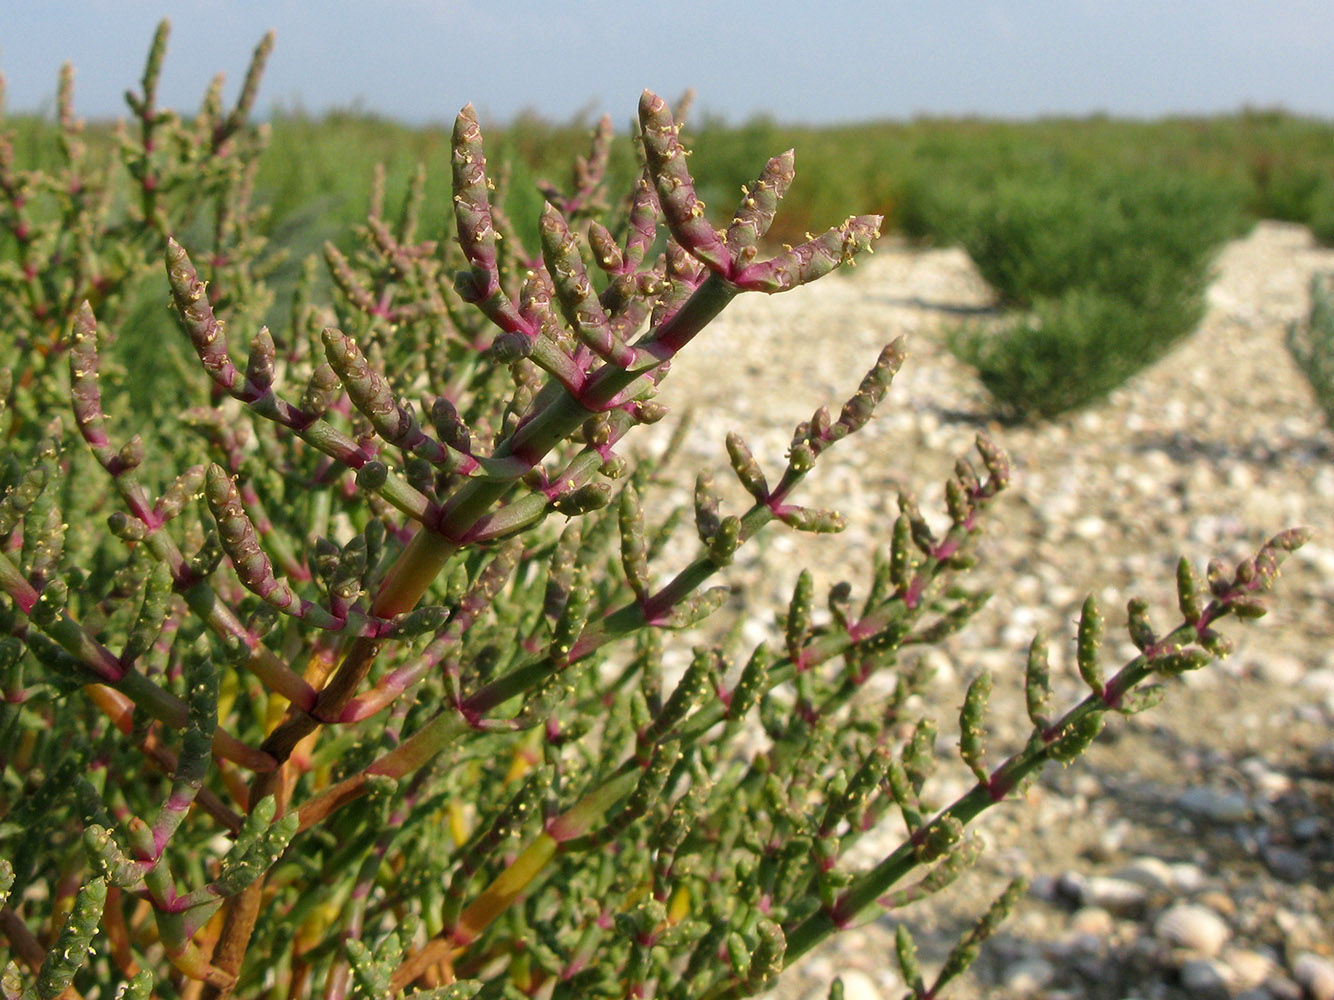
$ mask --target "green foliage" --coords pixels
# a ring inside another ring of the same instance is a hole
[[[1039,299],[1032,310],[993,329],[980,324],[954,328],[948,342],[952,351],[975,369],[1004,416],[1011,419],[1050,419],[1101,399],[1147,365],[1165,354],[1178,339],[1192,330],[1203,312],[1198,291],[1192,296],[1183,289],[1175,299],[1143,306],[1094,290],[1076,288],[1059,297]]]
[[[949,343],[955,354],[974,367],[1006,417],[1022,419],[1050,418],[1101,398],[1147,364],[1161,357],[1199,322],[1208,256],[1236,225],[1224,190],[1172,175],[1106,175],[1081,180],[1060,174],[1032,176],[1003,184],[973,201],[961,226],[961,242],[1005,303],[1025,311],[991,330],[978,324],[953,330]]]
[[[1334,276],[1315,276],[1310,287],[1311,307],[1304,322],[1291,324],[1287,330],[1286,345],[1293,360],[1309,382],[1329,427],[1334,428]]]
[[[1037,643],[1028,670],[1031,739],[1007,758],[986,745],[989,679],[972,684],[959,717],[969,790],[937,813],[922,804],[936,759],[936,723],[911,716],[925,668],[901,652],[960,630],[987,597],[964,585],[990,505],[1009,484],[1009,459],[984,435],[954,467],[935,529],[906,492],[890,537],[867,557],[865,586],[836,585],[822,603],[802,573],[780,632],[750,649],[731,637],[688,650],[680,677],[669,671],[668,645],[728,603],[725,572],[740,548],[775,530],[839,531],[842,517],[795,502],[830,447],[852,448],[903,363],[903,344],[890,343],[842,406],[822,407],[795,428],[785,463],[766,470],[736,434],[720,443],[749,499],[731,511],[706,475],[696,480],[694,555],[669,567],[661,554],[683,515],[651,502],[674,457],[635,447],[636,430],[665,416],[655,395],[672,362],[738,294],[783,292],[821,278],[870,248],[881,220],[857,216],[771,258],[760,251],[795,176],[790,154],[752,165],[745,195],[721,232],[708,218],[671,110],[651,93],[640,99],[636,149],[615,153],[611,127],[600,124],[565,186],[545,185],[539,214],[492,170],[472,107],[457,115],[446,160],[399,183],[378,172],[360,224],[285,275],[257,197],[266,132],[247,118],[270,42],[261,43],[235,108],[211,90],[194,120],[157,108],[154,96],[168,37],[165,23],[152,44],[131,126],[113,147],[85,143],[65,82],[55,151],[23,167],[13,129],[0,137],[0,736],[0,925],[5,996],[395,996],[421,986],[425,996],[736,998],[754,994],[826,938],[874,911],[902,910],[965,875],[981,848],[966,826],[1050,762],[1077,758],[1113,711],[1139,710],[1154,678],[1198,668],[1227,649],[1218,620],[1259,615],[1280,560],[1306,536],[1283,532],[1231,573],[1178,571],[1180,623],[1156,636],[1141,602],[1132,605],[1133,660],[1103,669],[1092,608],[1080,632],[1085,698],[1059,713]],[[950,953],[929,994],[962,972],[1022,891],[1012,886]],[[848,860],[863,834],[896,811],[908,832],[874,865]],[[174,348],[139,318],[144,296],[171,300]],[[916,992],[926,990],[905,929],[899,958]],[[609,179],[626,164],[627,197],[609,197]],[[512,134],[516,151],[546,140],[532,128]],[[274,285],[291,279],[290,301],[276,310]]]

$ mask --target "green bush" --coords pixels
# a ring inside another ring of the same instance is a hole
[[[1287,330],[1286,344],[1291,356],[1314,390],[1318,404],[1324,412],[1327,425],[1334,430],[1334,276],[1324,275],[1313,278],[1311,285],[1311,307],[1304,322],[1291,324]]]
[[[977,324],[955,327],[948,335],[948,346],[959,358],[976,369],[985,388],[997,402],[1001,417],[1010,420],[1049,419],[1100,400],[1166,351],[1198,322],[1201,311],[1201,297],[1184,292],[1142,305],[1089,288],[1076,288],[1061,296],[1039,299],[1032,310],[991,328]]]
[[[947,343],[959,358],[978,369],[979,376],[1007,419],[1047,419],[1101,398],[1130,376],[1159,357],[1199,322],[1208,260],[1218,243],[1238,229],[1240,219],[1225,187],[1168,173],[1107,173],[1085,178],[1064,172],[1033,174],[999,183],[991,193],[974,195],[959,226],[962,244],[1004,303],[1024,313],[998,328],[965,327],[951,332]]]

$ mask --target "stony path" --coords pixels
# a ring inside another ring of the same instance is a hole
[[[798,566],[809,565],[820,583],[863,582],[871,545],[884,541],[900,487],[915,488],[929,517],[940,505],[941,481],[983,428],[1015,458],[1015,488],[999,502],[973,581],[998,592],[966,632],[937,654],[932,705],[945,735],[967,679],[984,667],[995,674],[994,740],[1019,742],[1026,724],[1019,699],[1024,651],[1036,628],[1052,637],[1052,668],[1073,671],[1069,638],[1084,595],[1095,592],[1109,616],[1108,651],[1134,655],[1120,630],[1127,598],[1139,593],[1166,614],[1174,611],[1173,568],[1182,554],[1201,567],[1210,556],[1243,557],[1284,526],[1311,525],[1317,537],[1285,566],[1272,615],[1253,625],[1230,624],[1238,649],[1223,665],[1190,677],[1153,713],[1118,722],[1082,763],[1044,776],[1021,807],[995,809],[981,824],[991,847],[978,871],[921,910],[900,915],[919,935],[927,965],[1012,874],[1033,876],[1030,895],[954,996],[1297,998],[1334,996],[1334,571],[1334,437],[1282,343],[1286,325],[1306,312],[1311,274],[1334,271],[1334,251],[1315,247],[1303,228],[1265,223],[1221,252],[1201,329],[1094,409],[1034,428],[998,426],[990,419],[983,390],[941,346],[941,326],[989,311],[988,291],[962,253],[886,246],[847,278],[833,277],[785,296],[744,296],[679,360],[661,398],[698,414],[685,448],[693,466],[710,465],[726,481],[723,434],[738,429],[769,469],[780,465],[793,425],[823,403],[840,404],[889,338],[908,334],[911,354],[874,424],[830,454],[800,501],[843,510],[850,529],[835,538],[778,534],[736,567],[732,582],[754,587],[760,605],[785,603]],[[778,995],[821,997],[835,971],[846,973],[849,998],[897,997],[902,992],[892,962],[893,921],[886,917],[841,937],[789,975]],[[936,791],[943,803],[965,787],[957,760]],[[895,831],[884,831],[881,847],[896,845]]]

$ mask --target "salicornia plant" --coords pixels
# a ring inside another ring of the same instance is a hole
[[[85,146],[62,78],[59,162],[26,172],[0,138],[0,440],[0,684],[2,994],[6,997],[381,997],[425,987],[438,996],[733,998],[753,994],[830,935],[876,911],[903,909],[963,875],[980,850],[967,825],[1051,762],[1076,758],[1112,711],[1135,712],[1155,701],[1164,680],[1224,652],[1219,619],[1250,616],[1301,532],[1282,533],[1234,570],[1179,568],[1179,623],[1157,632],[1139,601],[1129,608],[1136,658],[1107,674],[1098,653],[1103,617],[1090,600],[1078,628],[1078,666],[1091,692],[1072,708],[1051,706],[1044,646],[1035,640],[1026,672],[1031,739],[1008,759],[986,754],[986,674],[962,697],[960,755],[976,782],[958,801],[937,809],[923,789],[937,763],[935,723],[908,715],[923,672],[900,654],[960,630],[986,597],[960,586],[989,505],[1010,479],[1004,452],[979,436],[977,465],[961,458],[946,488],[948,528],[934,531],[909,494],[868,562],[862,590],[840,583],[820,605],[804,572],[771,643],[698,645],[682,673],[663,669],[667,645],[725,603],[729,563],[765,530],[838,531],[840,515],[800,505],[800,486],[827,452],[869,422],[905,356],[891,343],[848,401],[796,426],[784,466],[765,470],[736,434],[724,443],[748,504],[729,511],[707,474],[695,482],[696,556],[665,566],[661,551],[681,520],[646,503],[672,456],[632,451],[635,430],[666,415],[655,395],[672,362],[738,294],[787,292],[870,250],[880,220],[863,216],[769,257],[761,243],[794,173],[790,151],[768,162],[722,230],[705,217],[669,107],[646,92],[638,110],[642,175],[620,203],[603,191],[612,127],[600,126],[567,194],[549,190],[537,247],[524,246],[503,210],[472,109],[459,113],[453,139],[454,235],[424,238],[418,211],[431,178],[420,172],[393,217],[379,188],[354,250],[325,249],[333,301],[322,301],[312,262],[279,329],[258,325],[272,310],[253,177],[264,134],[247,121],[268,43],[261,45],[237,107],[225,110],[214,87],[193,121],[156,108],[165,24],[153,46],[130,128],[99,159]],[[1012,885],[928,980],[903,924],[898,958],[914,997],[932,997],[966,966],[1021,890]],[[175,350],[155,340],[145,286],[164,293],[199,364],[175,381]],[[909,831],[898,848],[868,868],[846,860],[861,836],[897,815]]]

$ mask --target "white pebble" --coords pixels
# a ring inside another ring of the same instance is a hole
[[[1312,952],[1305,952],[1298,955],[1291,966],[1294,979],[1302,986],[1310,1000],[1334,1000],[1334,961]]]
[[[1173,883],[1173,869],[1169,864],[1156,857],[1143,856],[1136,858],[1115,872],[1115,877],[1138,884],[1151,891],[1169,890]]]
[[[1100,907],[1114,914],[1123,915],[1132,914],[1142,909],[1147,902],[1148,892],[1142,885],[1123,879],[1104,876],[1095,876],[1088,879],[1080,888],[1080,901],[1083,905]]]
[[[1027,958],[1011,963],[1002,974],[1001,981],[1004,988],[1012,995],[1021,997],[1035,995],[1054,979],[1055,969],[1049,962],[1039,958]]]
[[[1237,948],[1225,951],[1223,958],[1235,976],[1236,984],[1243,988],[1258,987],[1276,971],[1274,962],[1267,956],[1251,949]]]
[[[1223,919],[1211,910],[1195,904],[1176,904],[1161,913],[1154,924],[1154,933],[1161,940],[1174,946],[1184,948],[1204,957],[1212,957],[1217,955],[1230,936],[1230,931]]]

